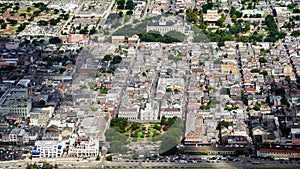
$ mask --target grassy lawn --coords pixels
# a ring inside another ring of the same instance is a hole
[[[36,10],[36,8],[32,6],[22,6],[24,7],[20,7],[20,10],[19,8],[18,13],[26,13],[30,13]],[[28,12],[27,12],[27,8],[29,7],[32,9]]]
[[[14,26],[10,26],[9,25],[8,30],[14,30],[14,31],[18,30],[18,27]]]
[[[125,15],[125,23],[129,21],[131,17],[130,15]]]

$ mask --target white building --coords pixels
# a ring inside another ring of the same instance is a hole
[[[69,156],[72,157],[95,157],[98,155],[99,151],[99,141],[93,140],[88,137],[80,137],[75,141],[74,137],[72,141],[72,139],[70,139],[71,144],[70,145],[69,152]]]
[[[158,83],[157,92],[163,93],[163,94],[165,93],[167,88],[176,89],[174,88],[180,89],[178,88],[183,88],[184,86],[184,79],[182,78],[166,78],[162,77],[158,79]]]
[[[118,112],[118,117],[123,118],[127,118],[129,120],[138,120],[139,108],[139,106],[136,106],[132,108],[121,107]]]
[[[182,113],[180,108],[163,108],[161,109],[161,113],[160,117],[166,116],[164,117],[168,118],[177,117],[181,118],[182,117]]]
[[[158,102],[154,101],[150,103],[146,103],[144,107],[140,110],[140,120],[145,121],[156,121],[158,120],[159,110],[159,106]]]
[[[40,141],[36,141],[35,144],[34,150],[32,152],[32,157],[35,158],[43,157],[46,158],[52,158],[61,157],[63,153],[63,149],[65,146],[65,142],[60,141],[48,140],[38,140]]]

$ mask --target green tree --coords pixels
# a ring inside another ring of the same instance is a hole
[[[291,33],[291,36],[298,37],[300,36],[300,31],[298,30],[294,31]]]
[[[12,25],[16,25],[18,21],[16,20],[11,19],[7,19],[8,22]]]
[[[106,157],[107,162],[108,161],[112,161],[112,155],[110,155]]]
[[[269,31],[275,31],[276,29],[276,32],[278,28],[273,16],[271,15],[267,15],[265,19],[265,24],[266,24]]]
[[[167,74],[171,75],[173,73],[173,69],[169,68],[167,70]]]
[[[237,15],[235,14],[233,14],[232,17],[232,22],[236,23],[237,19]]]
[[[169,40],[164,41],[167,42],[171,41],[175,42],[183,42],[185,39],[186,38],[184,34],[180,32],[176,31],[170,31],[168,32],[164,35],[164,37]]]
[[[251,25],[248,21],[245,25],[246,32],[247,31],[249,31],[251,26]]]
[[[260,69],[251,69],[250,72],[253,73],[260,73]]]
[[[295,8],[295,4],[294,3],[290,3],[288,6],[289,9],[294,9]]]
[[[167,92],[169,93],[173,91],[172,90],[171,88],[167,88],[166,91]]]
[[[17,32],[21,32],[22,31],[26,28],[26,24],[22,23],[24,24],[20,24],[17,30]]]
[[[89,35],[92,35],[96,33],[97,32],[95,27],[93,25],[92,29],[90,29]]]
[[[59,72],[61,73],[59,74],[62,74],[67,70],[64,68],[60,68]]]
[[[1,29],[6,29],[7,28],[7,24],[6,23],[2,23],[1,25]]]
[[[100,161],[100,157],[99,154],[98,154],[95,160],[98,161]],[[106,158],[107,160],[107,157]]]
[[[233,124],[233,122],[230,122],[222,120],[223,121],[219,121],[216,129],[219,130],[221,130],[221,127],[224,126],[226,127],[234,125]]]
[[[263,57],[260,57],[259,60],[260,63],[266,63],[267,61],[267,59]]]
[[[27,7],[26,11],[29,12],[31,11],[31,7]]]
[[[123,12],[121,11],[119,11],[118,15],[121,17],[123,17]]]
[[[289,84],[291,81],[291,80],[290,76],[286,76],[285,79]]]
[[[111,62],[111,64],[117,64],[121,62],[122,61],[122,57],[118,55],[116,56],[114,56]]]
[[[300,13],[300,9],[295,9],[294,8],[293,13]]]
[[[41,26],[46,26],[50,23],[47,22],[49,21],[42,20],[38,21],[38,24]]]
[[[45,106],[46,102],[45,100],[40,100],[39,105]]]
[[[110,145],[109,152],[114,153],[118,153],[123,154],[127,152],[127,147],[125,147],[125,146],[121,141],[117,140],[114,140],[110,142]]]
[[[43,163],[42,167],[40,168],[43,169],[49,169],[50,165],[49,163]]]
[[[124,133],[126,129],[126,128],[128,125],[129,124],[127,119],[123,118],[113,118],[111,121],[110,126],[117,131],[121,133]]]
[[[111,60],[112,60],[112,59],[111,55],[105,55],[103,59],[102,58],[101,62],[107,62]]]
[[[194,13],[193,11],[191,18],[192,21],[196,23],[199,21],[199,18],[197,14],[198,13]]]
[[[253,106],[253,110],[258,111],[260,110],[260,104],[256,103],[254,107]]]
[[[15,6],[13,9],[17,12],[20,8],[19,6]]]
[[[130,127],[132,131],[136,130],[140,128],[140,125],[136,123],[131,124],[131,127]]]
[[[153,128],[159,131],[162,129],[162,126],[158,124],[154,124]]]
[[[89,32],[88,29],[84,28],[85,29],[82,29],[78,32],[81,34],[85,34],[86,36]]]
[[[125,5],[125,0],[117,0],[117,9],[124,9]]]
[[[162,135],[161,134],[160,140],[162,141],[161,144],[159,152],[160,155],[175,154],[177,150],[176,147],[180,141],[180,139],[182,135],[182,126],[183,128],[182,120],[179,118],[174,118],[175,119],[173,122],[172,126]],[[169,120],[173,120],[174,119],[172,118]]]
[[[130,10],[134,10],[134,6],[135,6],[133,1],[131,0],[127,0],[126,5],[126,9]]]
[[[57,37],[53,37],[49,39],[49,43],[52,44],[57,44],[61,43],[61,39]]]
[[[221,27],[225,26],[224,25],[224,23],[226,19],[226,15],[222,14],[220,19],[216,21],[218,22],[216,24]]]
[[[126,12],[126,15],[132,15],[134,13],[132,12],[134,11],[130,10]]]
[[[263,76],[267,76],[268,75],[268,71],[264,70],[259,73],[263,75]]]

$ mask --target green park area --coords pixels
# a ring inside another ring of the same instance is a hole
[[[28,16],[30,12],[31,13],[37,9],[33,6],[23,6],[19,8],[18,13],[22,14],[20,13],[26,13]]]
[[[122,118],[114,118],[111,120],[110,127],[105,133],[106,139],[110,144],[109,153],[127,153],[128,149],[127,145],[133,143],[154,143],[152,142],[160,143],[162,148],[160,151],[162,154],[170,150],[173,151],[176,146],[180,140],[182,133],[182,127],[183,127],[181,119],[176,117],[168,118],[162,117],[160,122],[154,123],[139,123],[128,121],[128,119]]]
[[[112,129],[114,129],[123,135],[129,137],[129,141],[132,142],[142,141],[146,142],[151,141],[151,138],[158,136],[168,130],[170,126],[172,126],[174,122],[177,118],[168,118],[162,117],[161,122],[153,123],[142,124],[142,123],[131,122],[124,118],[116,118],[112,119],[111,124]]]

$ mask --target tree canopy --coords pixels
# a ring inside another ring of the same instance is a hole
[[[300,36],[300,31],[298,30],[294,31],[291,33],[291,36],[297,37]]]
[[[159,153],[162,155],[173,154],[177,151],[176,147],[180,141],[181,135],[182,137],[182,132],[183,124],[181,119],[179,118],[169,118],[167,121],[171,120],[169,121],[173,123],[170,127],[169,125],[169,129],[162,135],[158,136],[161,141],[162,141],[160,147]],[[163,121],[163,117],[162,119],[162,123],[164,123]]]
[[[61,43],[61,39],[57,37],[53,37],[49,39],[49,43],[53,44],[57,44]]]
[[[129,10],[133,10],[135,6],[134,2],[131,0],[127,0],[126,5],[126,7],[125,8]]]

